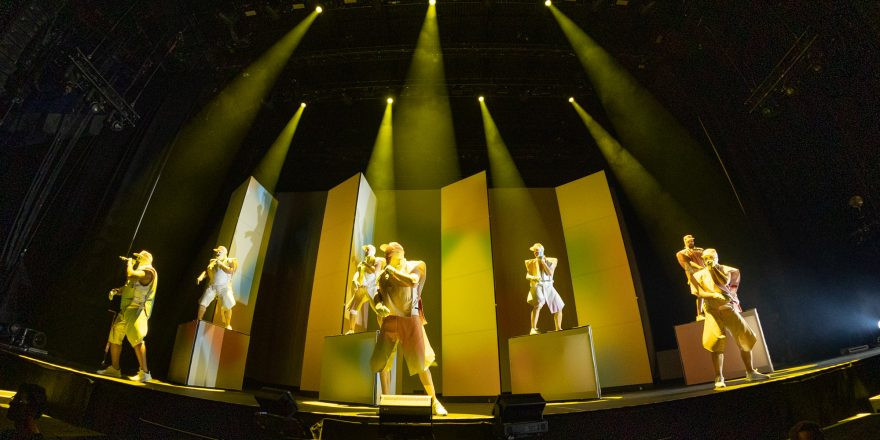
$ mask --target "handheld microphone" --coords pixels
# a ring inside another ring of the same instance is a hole
[[[132,259],[130,257],[120,256],[119,255],[119,259],[123,261],[127,261]]]

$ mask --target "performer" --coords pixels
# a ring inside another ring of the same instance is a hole
[[[691,294],[696,296],[696,320],[699,321],[705,319],[702,309],[703,303],[703,299],[699,297],[694,279],[693,274],[705,266],[701,257],[704,249],[694,246],[695,240],[693,236],[689,234],[683,237],[684,248],[676,253],[676,257],[678,262],[684,270],[687,282],[689,286]]]
[[[757,340],[755,333],[750,328],[741,315],[742,310],[737,295],[740,279],[740,270],[718,263],[718,255],[715,249],[707,248],[702,253],[702,258],[706,266],[693,274],[698,296],[704,299],[703,309],[705,317],[702,339],[703,346],[711,352],[715,376],[715,388],[721,388],[726,386],[722,372],[726,337],[725,330],[729,331],[738,344],[743,362],[746,368],[746,378],[750,381],[767,379],[770,377],[755,370],[752,361],[751,351]]]
[[[531,318],[531,326],[530,335],[539,334],[537,327],[541,308],[546,304],[554,318],[555,327],[557,331],[562,329],[562,309],[566,306],[553,285],[553,275],[558,262],[556,258],[544,256],[544,246],[540,243],[536,243],[529,248],[534,254],[535,258],[524,261],[527,270],[526,277],[530,284],[530,289],[528,294],[527,301],[532,307]]]
[[[215,299],[220,300],[222,319],[223,323],[228,330],[232,330],[231,322],[232,310],[236,303],[232,287],[232,276],[238,265],[237,259],[227,257],[227,248],[221,245],[214,249],[215,258],[211,259],[206,269],[197,277],[197,284],[201,283],[207,276],[209,283],[199,301],[197,319],[202,320],[209,304]]]
[[[111,299],[116,295],[121,295],[120,311],[117,315],[112,326],[108,340],[110,344],[111,365],[97,373],[114,377],[121,377],[119,362],[123,338],[127,338],[134,349],[139,365],[138,375],[128,377],[130,380],[144,382],[152,380],[147,364],[146,349],[144,339],[148,331],[148,320],[152,311],[158,278],[156,270],[152,265],[153,257],[148,251],[144,250],[132,255],[136,258],[120,257],[126,264],[127,281],[123,287],[112,289],[109,294]]]
[[[384,267],[386,263],[385,259],[380,257],[375,257],[376,248],[372,245],[368,244],[362,247],[364,254],[364,259],[357,266],[356,272],[352,280],[351,289],[352,293],[346,308],[349,314],[349,325],[346,334],[354,334],[357,323],[359,312],[365,303],[369,302],[371,308],[375,311],[373,300],[376,294],[377,290],[376,278],[378,274]]]
[[[421,302],[421,296],[426,276],[426,264],[422,261],[406,261],[404,247],[395,241],[379,246],[385,252],[387,263],[378,280],[378,292],[375,298],[375,308],[382,321],[377,343],[372,354],[371,363],[372,370],[380,373],[382,392],[386,395],[390,388],[390,371],[392,367],[395,352],[400,345],[410,375],[417,374],[427,394],[433,398],[432,410],[435,415],[447,415],[447,411],[437,399],[431,373],[429,367],[435,364],[435,354],[429,342],[424,329],[426,322]]]

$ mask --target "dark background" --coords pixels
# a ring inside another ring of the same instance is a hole
[[[328,2],[264,101],[228,172],[215,178],[216,196],[192,201],[201,211],[187,226],[186,239],[163,244],[160,232],[137,235],[137,222],[176,133],[225,85],[316,6],[310,0],[301,11],[282,1],[83,1],[13,0],[0,7],[0,243],[0,322],[20,322],[47,332],[52,354],[86,364],[97,364],[107,329],[105,291],[123,281],[117,258],[131,247],[155,250],[162,283],[151,325],[151,367],[162,377],[178,323],[192,319],[198,292],[192,282],[195,262],[206,259],[230,194],[251,171],[302,100],[308,103],[276,189],[282,199],[309,209],[286,227],[283,243],[272,243],[262,289],[274,289],[278,282],[306,286],[310,268],[290,268],[296,253],[311,245],[323,192],[366,167],[387,96],[403,94],[406,73],[426,6],[421,2]],[[698,244],[717,246],[723,262],[743,269],[743,305],[758,307],[775,361],[789,363],[834,355],[840,348],[873,342],[880,317],[880,211],[880,168],[878,115],[880,11],[875,2],[745,1],[741,2],[687,1],[676,2],[584,0],[559,2],[558,7],[601,45],[671,112],[711,158],[718,153],[742,202],[743,212],[718,216],[702,224]],[[615,134],[587,77],[554,19],[540,2],[440,1],[437,7],[444,62],[462,176],[489,168],[476,94],[484,95],[513,158],[529,188],[550,188],[608,167],[589,133],[565,99],[572,96],[608,130]],[[635,253],[657,351],[674,348],[673,326],[692,319],[692,303],[673,257],[677,247],[657,248],[655,225],[641,217],[609,171]],[[91,56],[91,61],[142,117],[135,125],[113,131],[111,111],[90,112],[94,91],[74,75],[67,55],[78,48]],[[264,290],[256,313],[285,310],[285,319],[302,319],[303,296],[273,298]],[[272,347],[261,342],[252,347],[251,359],[270,359]],[[272,382],[273,375],[248,368],[250,377]],[[688,231],[665,231],[669,244]],[[163,212],[144,221],[162,222]],[[296,344],[295,339],[277,339],[278,344]],[[716,189],[729,198],[731,187]]]

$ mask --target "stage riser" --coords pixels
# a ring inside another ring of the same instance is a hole
[[[545,409],[545,419],[550,423],[546,439],[784,439],[791,425],[801,420],[814,420],[826,427],[860,412],[872,412],[868,398],[880,392],[880,355],[790,379],[681,399],[626,407],[552,415],[552,407]],[[141,438],[150,436],[186,438],[158,425],[215,438],[267,438],[257,426],[254,415],[257,407],[174,394],[172,389],[155,389],[92,378],[64,370],[40,365],[5,352],[0,352],[0,388],[15,390],[21,382],[35,382],[47,388],[50,400],[48,414],[70,423],[121,438]],[[491,424],[470,421],[458,424],[454,419],[436,418],[432,431],[437,439],[454,439],[491,438]],[[375,418],[332,416],[309,413],[297,413],[305,428],[327,417],[355,422],[357,437],[345,437],[351,425],[327,426],[327,434],[335,432],[346,438],[376,438],[380,430]],[[858,423],[876,423],[873,419]]]

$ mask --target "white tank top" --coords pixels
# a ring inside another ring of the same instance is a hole
[[[213,281],[212,285],[223,286],[228,284],[230,280],[230,275],[222,269],[219,265],[215,265],[214,270]]]

